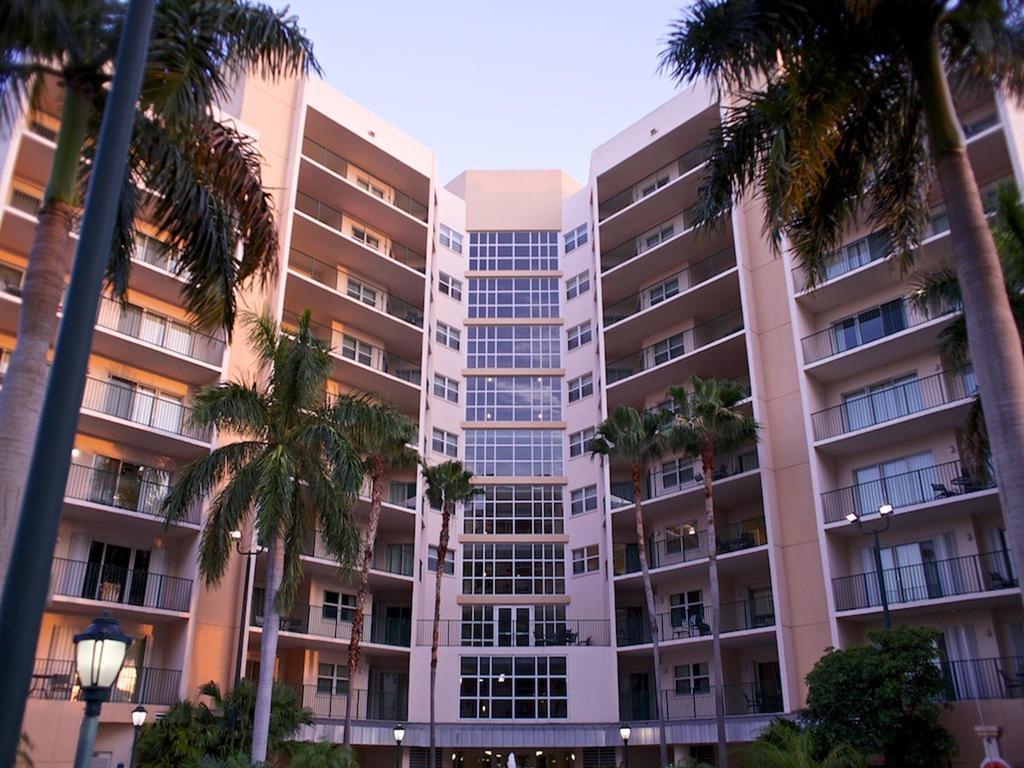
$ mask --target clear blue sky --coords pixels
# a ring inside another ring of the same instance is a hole
[[[327,82],[436,151],[442,183],[468,168],[561,168],[581,181],[586,181],[590,150],[671,97],[676,89],[668,79],[657,73],[657,57],[669,22],[686,0],[302,0],[289,3],[312,39]]]

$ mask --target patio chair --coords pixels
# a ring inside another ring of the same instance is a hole
[[[948,498],[957,495],[942,483],[932,483],[931,486],[936,499]]]

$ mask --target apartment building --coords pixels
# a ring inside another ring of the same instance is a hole
[[[954,370],[936,353],[937,336],[960,309],[926,315],[908,301],[913,282],[888,259],[884,233],[853,227],[820,284],[811,289],[789,255],[770,252],[756,202],[740,204],[709,233],[692,227],[704,141],[723,109],[708,87],[688,89],[592,151],[590,176],[583,185],[559,171],[467,171],[443,186],[432,151],[317,80],[267,83],[249,79],[223,109],[259,141],[278,211],[282,246],[279,274],[266,290],[247,293],[245,306],[270,310],[287,329],[307,307],[333,358],[330,392],[377,392],[419,424],[416,447],[429,463],[457,457],[475,474],[481,493],[454,517],[450,555],[439,564],[435,547],[441,522],[415,470],[389,476],[370,580],[369,612],[357,675],[348,677],[347,652],[356,585],[311,537],[296,605],[281,623],[276,676],[297,689],[317,720],[301,738],[341,740],[345,703],[351,699],[361,763],[394,762],[393,724],[407,723],[403,761],[426,765],[431,620],[436,570],[444,574],[437,700],[438,743],[444,766],[499,768],[511,756],[533,768],[601,768],[622,760],[618,723],[631,723],[630,761],[639,766],[657,763],[656,712],[665,712],[673,756],[714,760],[713,690],[724,686],[730,742],[748,741],[773,717],[798,710],[805,698],[804,677],[827,647],[851,645],[882,624],[882,582],[894,625],[935,625],[943,635],[936,655],[949,681],[948,726],[958,735],[964,765],[981,758],[974,725],[1009,725],[1024,717],[1024,623],[992,478],[961,462],[961,425],[975,387],[969,368]],[[102,717],[94,765],[128,763],[131,710],[139,702],[156,714],[209,679],[230,686],[236,668],[253,677],[259,663],[265,557],[238,556],[220,585],[209,590],[197,577],[195,554],[204,511],[167,529],[154,514],[177,469],[222,438],[197,432],[186,420],[189,394],[202,385],[248,373],[251,360],[240,334],[233,345],[192,328],[180,307],[173,255],[143,220],[128,305],[102,301],[26,722],[41,766],[69,764],[78,717],[70,639],[95,613],[108,608],[139,641]],[[668,408],[666,390],[693,375],[734,379],[750,394],[741,406],[763,425],[762,441],[715,460],[716,538],[704,527],[702,469],[687,457],[667,455],[645,477],[644,507],[661,645],[661,691],[654,684],[652,647],[641,585],[629,467],[588,454],[595,427],[616,405]],[[5,139],[0,191],[0,350],[14,346],[21,277],[51,156],[58,103],[55,97]],[[963,93],[958,102],[980,188],[1020,178],[1024,123],[1016,107],[991,94]],[[721,574],[724,680],[711,680],[707,562],[713,547]],[[921,266],[940,264],[950,253],[941,199],[937,198]],[[1024,760],[1024,740],[1012,731],[1003,737],[1003,755]],[[884,574],[879,581],[868,535],[879,528]],[[362,497],[355,511],[364,524],[370,503]],[[248,530],[238,548],[257,550]]]

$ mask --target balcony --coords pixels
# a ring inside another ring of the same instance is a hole
[[[170,485],[162,482],[155,482],[136,475],[115,473],[79,464],[71,463],[64,499],[85,502],[113,509],[137,513],[163,521],[161,504],[170,491]],[[188,514],[177,522],[198,525],[200,519],[199,506],[189,509]]]
[[[951,404],[968,402],[976,392],[976,385],[971,368],[946,371],[894,385],[871,390],[869,394],[848,398],[841,404],[813,413],[811,418],[815,441],[832,441],[825,447],[831,452],[855,452],[877,442],[882,436],[881,431],[872,428],[898,421],[899,425],[894,428],[901,439],[909,439],[924,430],[931,431],[944,427],[954,428],[963,424],[963,414],[957,409],[943,409],[947,417],[907,421],[907,417],[938,409]],[[835,438],[866,430],[871,432],[840,443]]]
[[[303,706],[311,710],[315,718],[341,720],[345,718],[346,699],[352,695],[352,715],[355,720],[385,721],[393,723],[408,720],[408,691],[377,691],[361,689],[351,690],[346,693],[322,689],[320,685],[303,685],[300,692]]]
[[[149,608],[182,613],[189,610],[193,580],[137,569],[126,568],[100,563],[54,558],[51,570],[51,588],[53,596],[68,597],[107,604],[139,608]]]
[[[647,545],[648,565],[650,569],[664,568],[708,559],[709,553],[708,529],[698,530],[679,526],[678,533],[660,538],[651,537]],[[717,526],[716,531],[716,553],[720,556],[764,546],[768,543],[764,517],[755,517],[732,524]],[[620,543],[615,545],[613,560],[613,575],[618,576],[639,573],[641,569],[638,546],[634,543]]]
[[[1017,589],[1018,581],[1007,551],[1001,551],[925,562],[882,569],[882,574],[889,606],[897,606],[963,596],[975,596],[990,592]],[[881,607],[878,571],[834,578],[833,583],[836,611],[843,612]]]
[[[415,558],[413,544],[385,544],[377,543],[374,549],[370,567],[372,571],[410,578],[414,575]],[[304,555],[335,563],[335,558],[327,549],[319,534],[313,540],[305,545],[302,551]]]
[[[849,515],[866,516],[874,515],[883,504],[891,504],[896,512],[921,505],[932,507],[966,498],[995,487],[995,480],[991,474],[987,477],[973,477],[965,470],[959,461],[955,460],[928,467],[822,493],[823,516],[826,524],[845,522]]]
[[[339,605],[318,605],[296,604],[287,615],[280,617],[280,632],[346,641],[351,638],[351,617]],[[369,613],[364,616],[364,626],[370,626],[370,631],[362,641],[386,646],[409,647],[411,636],[411,622],[407,619],[388,618],[374,619]],[[254,590],[251,622],[251,626],[263,628],[263,605],[262,590]]]
[[[603,619],[577,619],[518,621],[513,617],[508,623],[494,622],[468,622],[457,619],[440,619],[439,624],[439,644],[443,647],[547,647],[610,646],[609,620]],[[417,622],[417,646],[430,646],[432,641],[433,619],[422,619]]]
[[[667,720],[713,719],[715,715],[715,686],[707,686],[702,689],[685,692],[666,690],[656,697],[652,692],[634,692],[620,693],[619,700],[620,719],[626,722],[654,720],[658,718],[659,705]],[[783,712],[783,697],[781,684],[747,683],[738,683],[724,685],[725,715],[732,716],[778,713]]]
[[[943,661],[939,662],[947,686],[946,701],[1000,700],[1024,698],[1024,655],[1011,657]]]
[[[170,705],[179,700],[180,670],[149,667],[124,666],[110,692],[110,702],[155,705]],[[75,660],[36,658],[34,664],[29,693],[30,698],[53,700],[79,701],[81,691],[78,684],[78,676]]]
[[[652,471],[645,477],[644,500],[645,506],[658,498],[677,495],[686,491],[703,487],[703,476],[698,460],[679,459],[665,462],[667,466],[660,471]],[[717,460],[718,466],[712,473],[712,481],[717,483],[726,479],[758,469],[758,455],[755,447],[747,451],[733,456],[722,457]],[[613,511],[631,508],[635,502],[633,484],[628,481],[612,481],[610,504]]]
[[[767,596],[721,604],[720,635],[772,627],[776,624],[772,596]],[[655,619],[661,643],[707,637],[711,635],[713,629],[709,624],[711,609],[710,605],[685,608],[676,608],[669,612],[657,614]],[[645,645],[652,643],[649,621],[645,618],[629,618],[616,623],[617,646],[622,647]]]
[[[79,425],[83,431],[105,438],[137,444],[157,452],[179,457],[195,456],[209,449],[213,431],[192,423],[192,409],[182,404],[179,398],[172,397],[143,386],[87,377],[82,403],[82,418]]]

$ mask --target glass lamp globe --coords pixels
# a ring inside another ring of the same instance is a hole
[[[115,682],[121,670],[132,639],[123,633],[116,619],[106,611],[97,618],[81,633],[74,636],[77,668],[82,689],[109,689]]]

